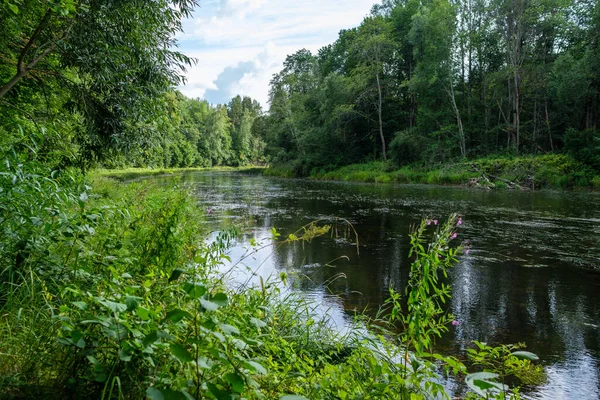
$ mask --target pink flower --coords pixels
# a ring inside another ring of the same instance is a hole
[[[438,225],[438,220],[433,220],[434,224],[437,225]]]
[[[208,213],[206,214],[211,214],[212,210],[209,208],[207,208],[206,212]]]
[[[456,239],[457,235],[457,234],[455,231],[451,237],[451,239]]]
[[[465,254],[468,255],[470,251],[471,250],[467,248],[465,251]]]
[[[460,325],[460,321],[456,320],[454,320],[450,323],[454,326],[456,326]]]
[[[462,225],[463,221],[462,222],[462,217],[460,217],[457,222],[457,226]]]
[[[427,221],[427,226],[430,226],[432,221],[430,220]]]

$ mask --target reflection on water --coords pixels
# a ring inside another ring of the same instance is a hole
[[[439,344],[441,352],[460,353],[474,340],[486,341],[491,344],[526,342],[529,350],[538,354],[547,368],[549,379],[546,385],[529,394],[534,398],[559,398],[596,399],[600,394],[600,195],[595,193],[518,192],[508,191],[492,192],[449,187],[380,185],[283,180],[233,173],[196,173],[183,176],[183,180],[193,184],[201,202],[212,210],[210,218],[216,229],[225,222],[242,216],[253,221],[244,238],[232,251],[232,259],[238,259],[248,250],[250,238],[269,244],[271,227],[276,227],[285,237],[306,223],[320,218],[341,217],[352,221],[359,234],[361,255],[357,254],[352,241],[320,238],[305,246],[268,247],[246,258],[234,277],[240,283],[249,277],[248,271],[255,271],[263,277],[278,276],[281,271],[287,272],[296,287],[314,297],[339,326],[351,317],[354,310],[377,309],[385,300],[389,286],[400,290],[405,285],[409,266],[407,259],[409,226],[426,216],[443,219],[452,212],[459,212],[465,221],[460,236],[471,241],[473,249],[454,269],[451,276],[454,292],[450,310],[460,322]]]

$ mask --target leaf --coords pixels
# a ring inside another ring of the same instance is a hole
[[[128,308],[126,304],[119,303],[107,300],[98,300],[98,302],[106,307],[115,313],[123,312],[127,310],[127,308]]]
[[[219,305],[215,303],[202,298],[200,298],[200,304],[208,311],[216,311],[219,307]]]
[[[157,341],[158,339],[158,332],[155,331],[150,333],[143,339],[142,343],[144,347],[147,347],[151,345]]]
[[[166,389],[162,391],[165,400],[185,400],[186,396],[182,393],[179,391],[177,391],[169,389]]]
[[[171,353],[178,359],[182,362],[184,363],[193,361],[193,357],[185,347],[177,343],[172,343],[170,346]]]
[[[150,319],[150,311],[147,309],[142,307],[138,307],[136,310],[136,314],[143,320],[146,321]]]
[[[89,360],[92,365],[94,365],[99,364],[98,360],[94,357],[90,355],[89,354],[86,358]]]
[[[230,384],[234,391],[238,393],[242,393],[243,392],[245,387],[245,383],[244,379],[237,374],[235,373],[229,373],[224,376],[224,380]]]
[[[169,341],[173,341],[176,340],[176,337],[165,331],[157,331],[157,334],[159,338],[164,339]]]
[[[495,388],[497,390],[496,382],[489,382],[493,379],[496,379],[499,375],[495,373],[485,372],[478,372],[476,373],[468,374],[465,379],[465,381],[470,388],[479,395],[486,398],[488,394],[487,389]]]
[[[163,394],[160,390],[157,389],[152,387],[149,387],[146,392],[146,395],[149,399],[154,400],[165,400],[165,398]]]
[[[258,328],[262,328],[267,326],[267,323],[261,320],[254,317],[253,316],[250,320],[251,323]]]
[[[201,297],[205,294],[207,290],[205,286],[199,283],[188,282],[183,285],[185,291],[191,298],[196,299],[200,298]]]
[[[265,367],[261,364],[257,362],[253,361],[248,361],[243,364],[247,367],[246,368],[254,370],[257,374],[263,375],[267,375],[267,371]]]
[[[199,368],[206,369],[210,369],[215,364],[209,358],[205,357],[199,357],[197,361],[197,364]]]
[[[140,297],[130,296],[126,296],[125,300],[125,304],[127,307],[127,311],[132,311],[137,309],[139,305],[139,303],[142,299]]]
[[[187,312],[180,309],[176,309],[169,311],[166,315],[165,320],[170,320],[175,323],[179,322],[180,321],[185,318],[189,318],[193,317]]]
[[[234,326],[227,324],[221,324],[219,326],[222,331],[228,334],[240,334],[240,331]]]
[[[179,269],[174,269],[171,274],[168,280],[169,284],[170,283],[177,280],[184,272],[183,270]]]
[[[124,349],[121,349],[119,352],[119,359],[126,362],[131,361],[132,357],[130,353]]]
[[[539,358],[536,354],[526,351],[514,351],[516,352],[512,352],[511,355],[514,356],[519,359],[535,360],[539,360]]]
[[[242,351],[247,349],[248,348],[248,344],[242,340],[240,339],[233,339],[232,342],[238,349],[242,350]]]
[[[210,391],[216,398],[218,400],[229,400],[232,398],[231,397],[228,391],[224,391],[219,389],[215,384],[209,382],[206,384]]]
[[[219,305],[220,306],[227,306],[228,302],[228,298],[226,294],[224,293],[218,293],[212,297],[211,300],[213,302]]]
[[[75,301],[77,302],[73,302],[71,303],[79,309],[83,311],[85,311],[88,307],[87,303],[79,301]]]
[[[218,332],[214,331],[216,332],[211,332],[213,336],[214,336],[222,343],[226,342],[226,339],[224,335],[219,332]]]

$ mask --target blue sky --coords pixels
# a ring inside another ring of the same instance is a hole
[[[187,83],[179,89],[187,96],[203,98],[214,104],[227,102],[237,94],[252,96],[267,108],[268,84],[273,74],[279,71],[286,56],[305,47],[314,53],[321,47],[335,41],[340,30],[357,26],[369,12],[375,0],[207,0],[201,0],[201,5],[195,10],[194,18],[183,21],[184,33],[178,36],[180,51],[197,59],[199,63],[186,71]]]

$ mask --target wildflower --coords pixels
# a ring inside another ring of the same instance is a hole
[[[468,247],[465,251],[465,254],[468,255],[470,251],[470,250]]]
[[[211,214],[212,210],[209,208],[207,208],[206,212],[208,213],[206,214]]]
[[[463,221],[462,222],[462,217],[460,217],[457,222],[457,226],[458,226],[462,225]]]
[[[456,326],[460,325],[460,321],[456,320],[454,320],[451,322],[452,326]]]
[[[427,220],[427,226],[430,226],[432,221],[431,220]]]
[[[438,225],[438,220],[433,220],[434,224],[437,225]]]
[[[456,239],[457,235],[457,234],[455,231],[451,237],[451,239]]]

